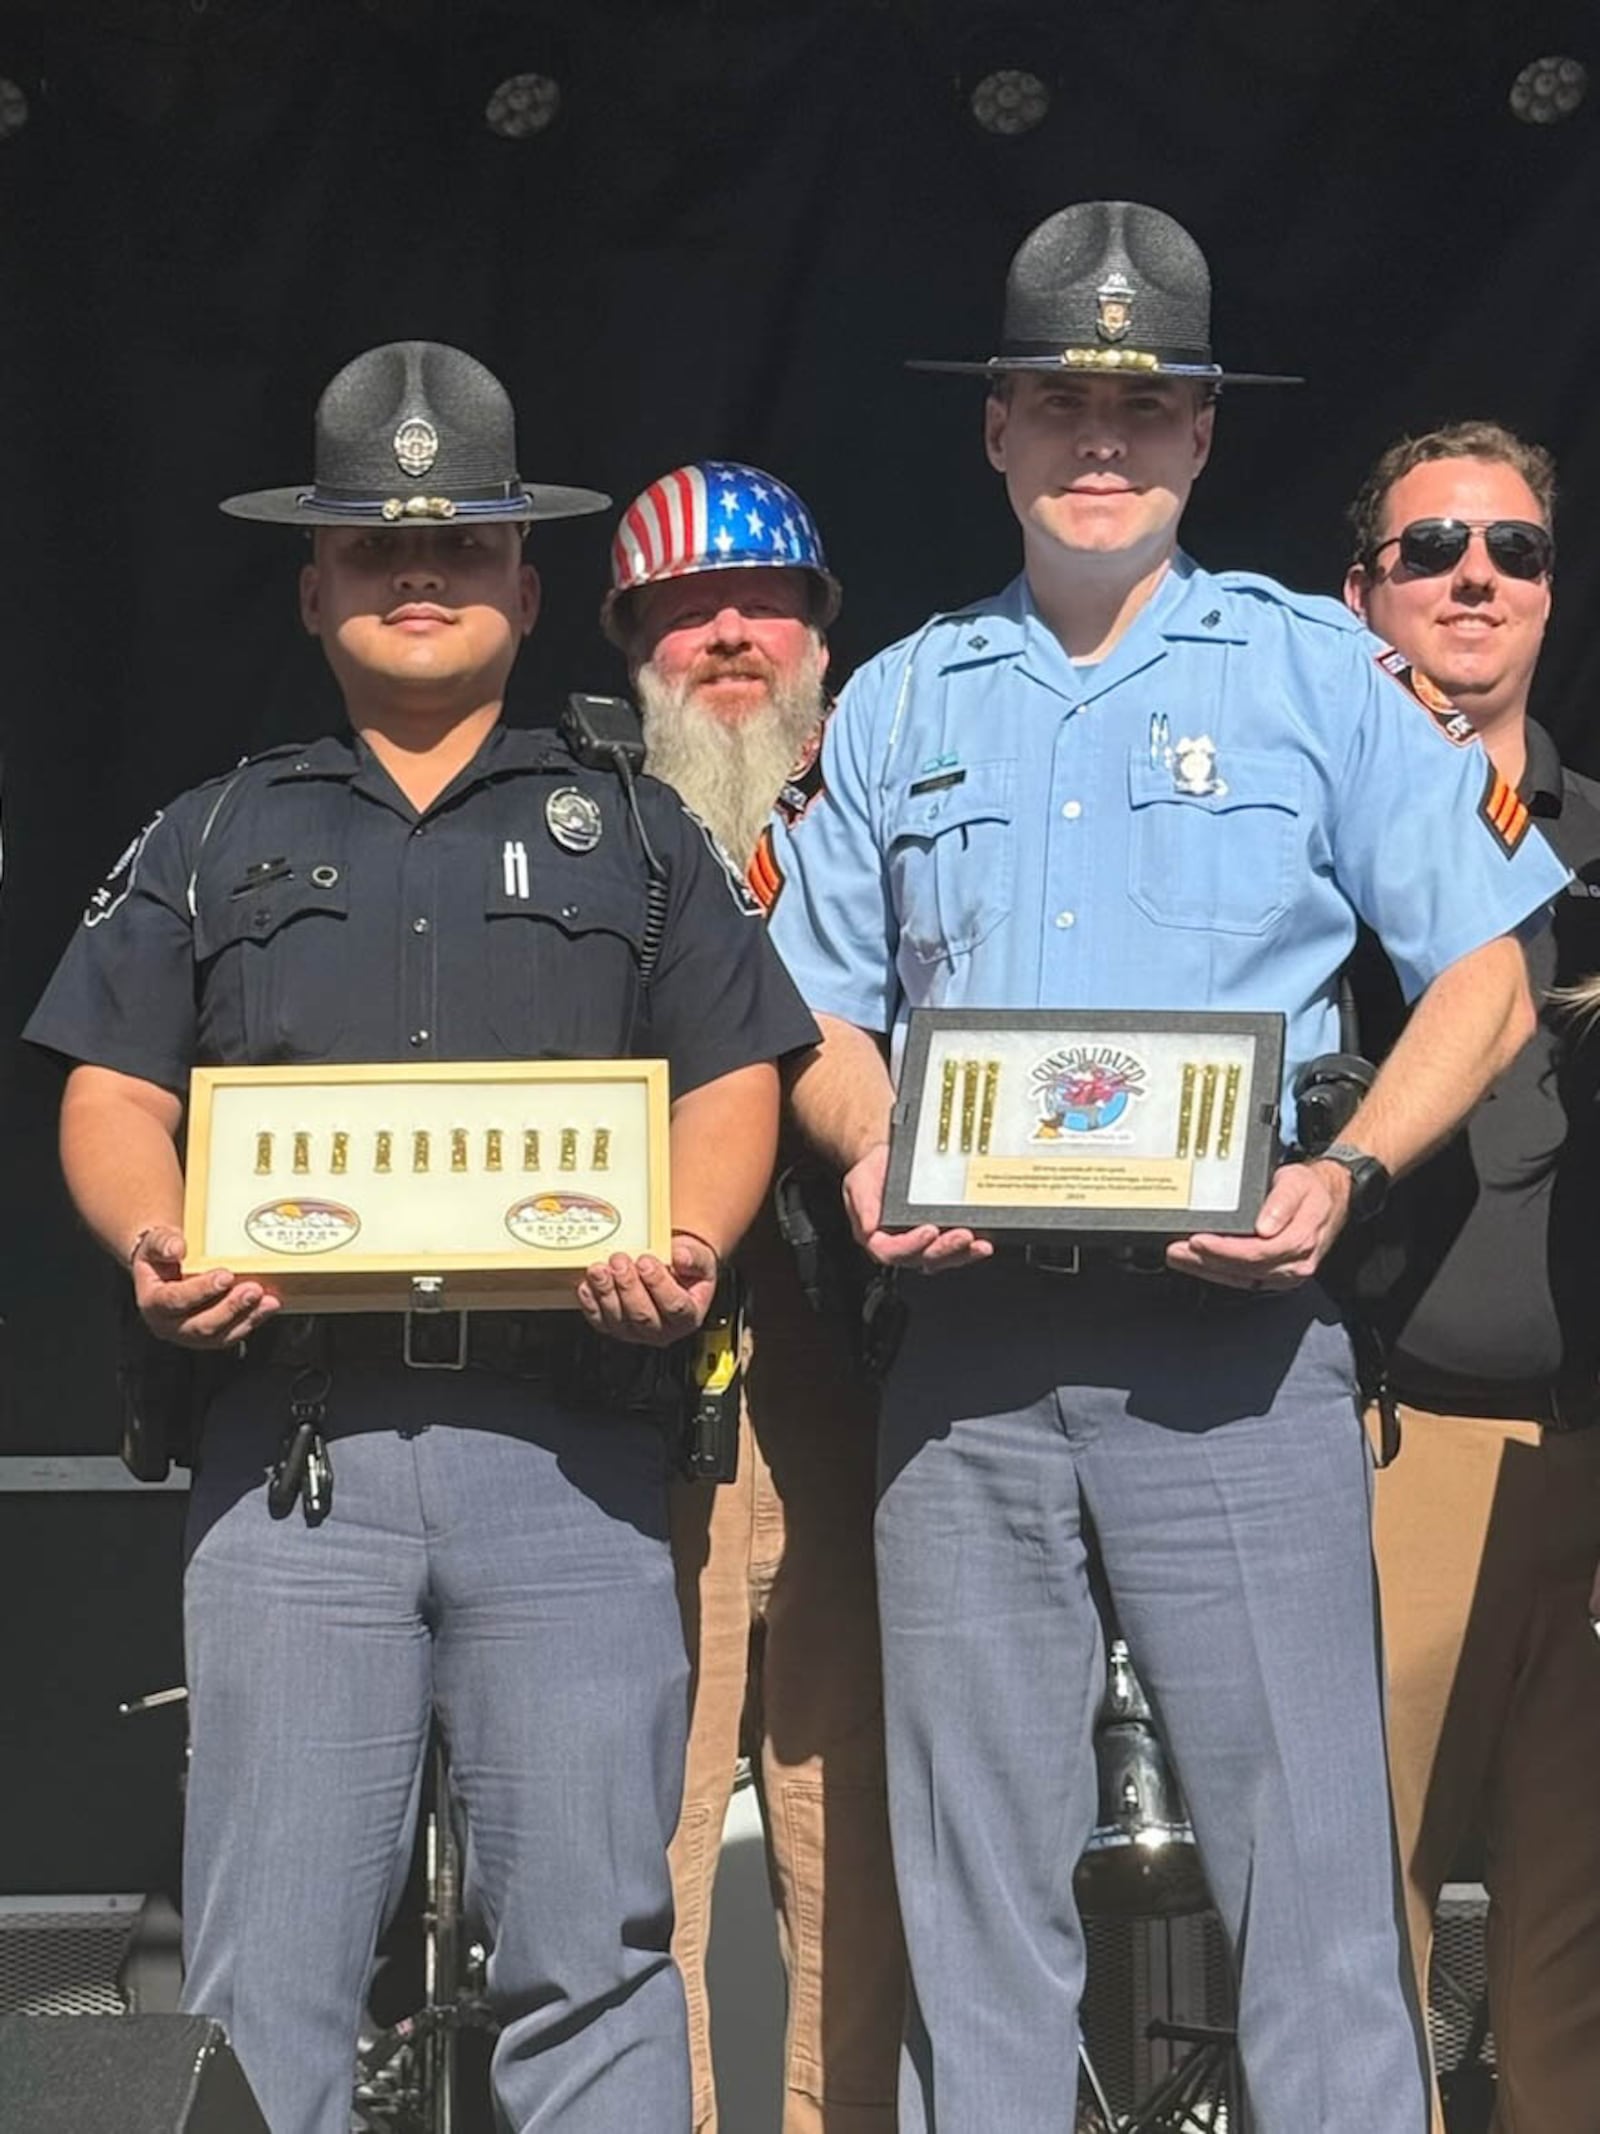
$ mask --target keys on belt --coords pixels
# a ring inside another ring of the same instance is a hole
[[[334,1479],[331,1457],[321,1432],[332,1378],[324,1368],[312,1367],[298,1373],[290,1389],[290,1424],[277,1462],[268,1475],[266,1506],[274,1519],[287,1518],[299,1500],[307,1526],[319,1526],[332,1508]]]

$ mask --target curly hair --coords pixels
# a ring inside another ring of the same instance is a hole
[[[1416,437],[1405,437],[1390,446],[1372,467],[1346,514],[1353,534],[1353,561],[1367,567],[1382,537],[1384,507],[1392,487],[1416,467],[1430,461],[1469,458],[1509,465],[1526,483],[1537,501],[1544,526],[1552,525],[1556,498],[1555,460],[1543,446],[1525,441],[1503,425],[1487,420],[1463,421]]]

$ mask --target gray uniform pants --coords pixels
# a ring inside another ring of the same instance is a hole
[[[689,2127],[689,2076],[683,1989],[670,1955],[671,1902],[666,1853],[677,1815],[684,1755],[686,1672],[666,1530],[664,1443],[652,1425],[565,1412],[533,1386],[484,1374],[380,1369],[335,1378],[328,1411],[336,1492],[324,1524],[269,1517],[262,1482],[286,1427],[289,1372],[246,1377],[213,1406],[193,1501],[184,1599],[193,1732],[185,1849],[186,2006],[223,2022],[275,2134],[348,2134],[356,2033],[376,1937],[415,1818],[430,1712],[440,1712],[469,1829],[475,1890],[492,1939],[490,1994],[503,2025],[492,2067],[497,2103],[509,2129],[594,2134]]]
[[[911,1325],[884,1402],[877,1532],[893,1841],[913,1981],[900,2099],[902,2134],[1065,2134],[1072,2125],[1084,1945],[1071,1876],[1097,1811],[1091,1724],[1105,1681],[1101,1629],[1086,1577],[1085,1523],[1092,1520],[1117,1614],[1184,1786],[1212,1890],[1237,1964],[1241,2048],[1259,2134],[1421,2134],[1427,2122],[1421,2042],[1397,1909],[1369,1531],[1369,1472],[1346,1338],[1317,1293],[1235,1295],[1172,1279],[1109,1274],[1051,1277],[1011,1260],[910,1284]]]

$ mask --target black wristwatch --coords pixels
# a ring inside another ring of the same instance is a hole
[[[1381,1212],[1387,1201],[1391,1183],[1391,1173],[1378,1158],[1352,1144],[1336,1142],[1317,1153],[1313,1160],[1335,1163],[1345,1170],[1351,1181],[1349,1220],[1356,1223],[1369,1221]]]

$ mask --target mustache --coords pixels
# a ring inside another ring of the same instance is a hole
[[[749,679],[765,682],[770,689],[776,682],[777,669],[771,661],[757,653],[744,653],[722,658],[713,654],[702,654],[692,664],[685,677],[688,687],[724,679]]]

